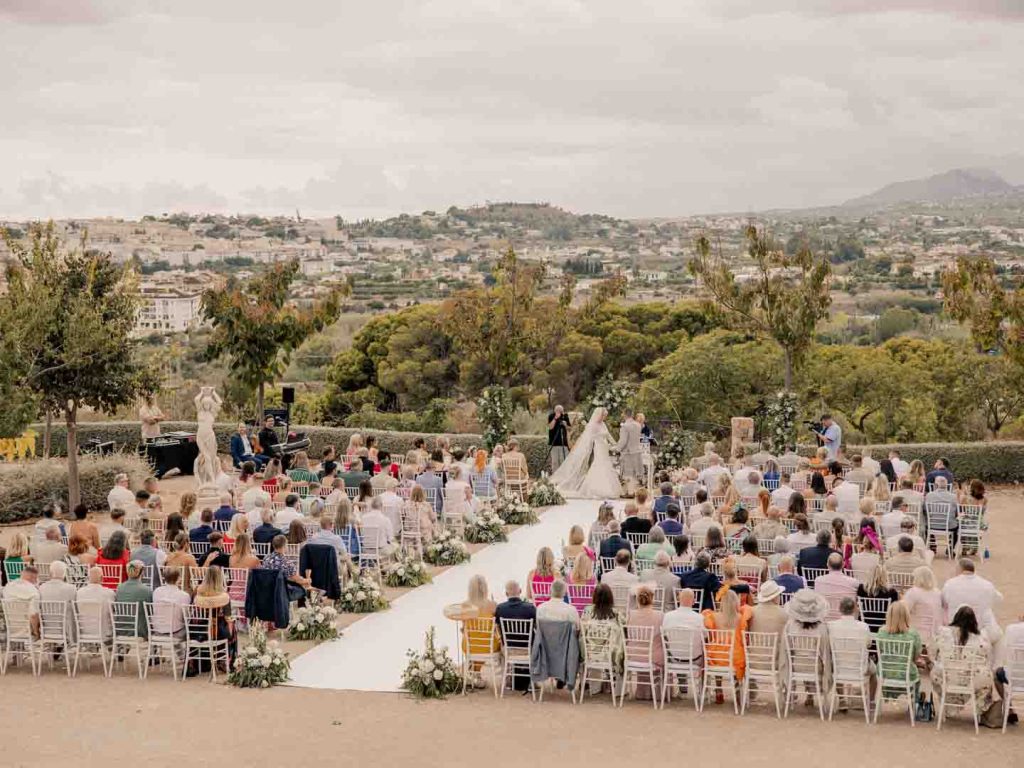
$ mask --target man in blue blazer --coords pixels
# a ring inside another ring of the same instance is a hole
[[[232,435],[230,442],[230,452],[233,464],[236,468],[246,461],[253,461],[259,470],[267,461],[268,457],[264,455],[254,453],[248,434],[248,429],[247,425],[243,423],[239,423],[236,434]]]

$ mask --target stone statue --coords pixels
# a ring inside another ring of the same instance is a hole
[[[202,504],[204,499],[210,499],[215,507],[219,502],[217,487],[217,479],[220,468],[214,424],[222,402],[213,387],[203,386],[194,400],[197,410],[197,443],[199,454],[195,462],[194,471],[196,479],[198,502]]]

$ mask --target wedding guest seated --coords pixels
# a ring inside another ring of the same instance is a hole
[[[312,536],[308,539],[308,543],[332,546],[340,556],[346,554],[346,548],[343,539],[333,531],[333,521],[323,516],[320,521],[320,529]]]
[[[727,539],[744,539],[750,532],[748,525],[749,517],[749,513],[744,505],[738,504],[733,508],[730,522],[725,524],[723,534]]]
[[[839,617],[828,623],[828,633],[831,640],[841,641],[850,640],[862,643],[866,649],[872,647],[872,632],[877,631],[877,627],[871,627],[864,621],[857,619],[858,606],[856,599],[849,597],[844,597],[839,601],[838,608]],[[869,678],[869,699],[874,700],[877,682],[875,662],[869,659],[867,671]],[[879,626],[884,623],[884,619],[879,622]]]
[[[826,619],[829,609],[829,603],[823,596],[810,589],[803,589],[794,594],[786,605],[786,611],[789,618],[784,631],[785,636],[797,638],[818,638],[818,673],[820,690],[823,694],[831,689],[831,656]],[[811,693],[813,689],[809,683],[805,683],[806,698],[805,703],[809,706],[812,702]],[[789,695],[795,695],[798,691],[794,691]]]
[[[923,557],[926,564],[931,564],[934,557],[935,553],[927,547],[923,539],[917,532],[917,526],[913,518],[908,516],[903,518],[899,534],[892,538],[886,539],[886,548],[891,555],[899,550],[899,543],[901,539],[906,538],[912,541],[913,545],[913,551]]]
[[[74,510],[74,514],[75,520],[69,525],[68,534],[69,540],[72,536],[79,535],[86,539],[96,550],[101,546],[100,541],[99,530],[95,523],[88,519],[89,515],[88,508],[83,504],[78,504]]]
[[[709,558],[710,562],[717,562],[730,556],[730,551],[727,547],[721,529],[717,527],[710,527],[706,534],[704,547],[699,550],[699,554],[706,554]]]
[[[155,534],[150,529],[144,529],[140,535],[140,545],[132,551],[132,559],[140,562],[145,566],[149,566],[151,575],[148,583],[151,587],[159,583],[159,572],[167,559],[167,553],[157,547]]]
[[[610,586],[631,586],[637,583],[639,580],[637,575],[631,571],[632,558],[628,550],[620,550],[615,556],[615,567],[612,571],[601,574],[601,583]]]
[[[778,537],[786,537],[789,533],[788,528],[781,522],[782,508],[773,505],[768,507],[766,514],[767,519],[759,522],[754,526],[753,535],[758,539],[774,539]]]
[[[297,520],[301,521],[304,517],[298,509],[300,498],[297,494],[290,493],[286,495],[284,502],[284,508],[277,512],[274,518],[274,525],[281,530],[286,531],[293,521]]]
[[[681,510],[679,505],[674,501],[666,506],[665,516],[658,525],[662,529],[666,536],[677,536],[682,535],[684,531],[684,527],[680,520]]]
[[[848,563],[848,567],[858,576],[869,571],[881,563],[881,546],[875,530],[873,520],[864,519],[859,532],[854,542],[844,547],[848,555],[845,559]]]
[[[664,531],[658,526],[654,526],[650,532],[648,542],[640,545],[636,550],[636,558],[639,560],[653,560],[657,552],[664,552],[669,555],[674,554],[674,548],[666,539]]]
[[[102,632],[104,637],[109,639],[112,633],[109,610],[108,605],[114,601],[115,595],[114,589],[107,588],[103,585],[104,577],[102,569],[94,565],[88,572],[88,583],[77,590],[75,601],[81,615],[80,623],[83,631],[93,633],[98,633]],[[83,609],[87,604],[100,604],[98,609]]]
[[[935,698],[942,701],[943,670],[946,657],[951,656],[956,649],[963,648],[973,651],[976,661],[972,677],[974,692],[975,713],[981,725],[993,728],[1002,727],[1002,702],[994,701],[993,651],[991,643],[984,633],[975,611],[968,605],[962,605],[955,611],[949,626],[939,629],[936,642],[937,651],[931,677]],[[960,696],[956,697],[950,696],[946,702],[948,714],[970,706],[970,700]],[[954,702],[960,703],[959,707],[949,705]],[[946,479],[940,475],[935,482]]]
[[[596,560],[596,555],[587,545],[582,527],[578,525],[573,525],[570,530],[569,535],[569,543],[563,549],[563,559],[576,559],[581,554],[592,560]]]
[[[788,554],[788,541],[786,537],[779,535],[773,541],[773,552],[766,557],[769,567],[778,568],[780,560]]]
[[[390,518],[383,513],[383,504],[380,497],[373,497],[369,505],[369,510],[362,515],[362,525],[364,536],[367,529],[377,529],[383,532],[383,538],[385,546],[389,547],[393,544],[395,537],[395,533],[393,524]]]
[[[797,553],[797,562],[802,575],[804,568],[819,569],[828,569],[828,559],[834,554],[840,554],[831,546],[832,534],[829,530],[819,530],[815,535],[815,546],[805,547]]]
[[[253,543],[262,544],[267,544],[272,542],[275,537],[284,533],[273,524],[275,513],[272,508],[264,508],[261,515],[262,523],[252,530],[252,539]]]
[[[929,662],[924,656],[924,648],[921,636],[911,625],[911,616],[907,604],[901,600],[896,600],[889,604],[884,623],[877,631],[875,636],[877,641],[889,640],[910,641],[911,645],[909,676],[910,681],[916,685],[920,682],[920,673],[922,669],[926,669]],[[925,704],[925,695],[922,691],[918,696],[918,707]],[[901,675],[904,668],[901,664],[896,670],[897,675]]]
[[[720,524],[713,519],[714,511],[714,506],[709,502],[705,501],[697,505],[701,517],[695,521],[691,521],[689,528],[689,533],[691,537],[696,536],[707,536],[710,529],[716,529],[720,530]]]
[[[694,497],[702,487],[698,480],[698,471],[692,467],[687,467],[683,469],[682,480],[678,488],[678,494],[680,498],[689,497]]]
[[[595,539],[599,534],[603,536],[609,530],[608,526],[611,521],[615,519],[614,509],[611,504],[604,502],[598,508],[597,518],[591,525],[589,533],[589,541]]]
[[[639,518],[650,520],[654,525],[660,517],[654,513],[652,501],[646,488],[642,486],[637,488],[634,494],[634,500],[637,504],[638,514]]]
[[[38,587],[38,569],[33,564],[28,564],[22,570],[18,578],[8,581],[2,592],[3,599],[27,603],[31,632],[34,637],[39,637],[40,630],[39,607],[40,595]],[[8,640],[7,654],[10,654],[11,641]]]
[[[569,577],[569,583],[573,585],[595,585],[596,581],[594,561],[590,558],[585,556],[577,556],[573,562],[573,567]]]
[[[907,512],[906,503],[900,494],[892,498],[890,511],[882,515],[879,519],[879,523],[882,535],[886,540],[896,536],[900,533],[902,522]]]
[[[210,640],[226,639],[228,643],[228,662],[226,671],[231,669],[237,650],[237,638],[234,618],[232,614],[231,598],[226,588],[222,568],[214,566],[206,570],[203,581],[197,588],[193,602],[196,607],[211,610],[211,621],[209,625]],[[189,674],[195,673],[190,669]]]
[[[781,648],[783,630],[789,618],[781,604],[781,597],[787,591],[775,581],[769,580],[761,584],[755,601],[755,605],[751,611],[749,627],[750,632],[775,634],[779,636],[779,643]]]
[[[664,616],[663,611],[654,605],[654,590],[646,584],[640,584],[635,591],[636,607],[629,611],[628,622],[628,627],[649,627],[653,629],[655,638],[660,638]],[[654,676],[656,681],[660,676],[660,671],[664,666],[664,648],[662,642],[654,642],[652,648],[652,660],[656,671]],[[634,697],[640,699],[651,699],[657,690],[657,686],[645,683],[642,677],[634,690]],[[646,660],[646,653],[640,656],[641,651],[632,651],[639,654],[636,658]],[[627,653],[632,652],[627,647]]]
[[[976,564],[969,558],[961,558],[957,564],[959,573],[945,582],[942,589],[943,603],[950,618],[960,606],[970,606],[979,624],[989,641],[994,643],[1000,638],[1001,632],[996,621],[994,608],[1004,597],[991,582],[976,574]]]
[[[100,527],[100,541],[107,540],[116,532],[122,532],[127,536],[129,533],[128,529],[123,525],[126,518],[126,513],[124,509],[116,508],[110,512],[110,521]]]
[[[433,492],[432,501],[434,508],[435,517],[440,518],[444,496],[444,484],[442,478],[436,473],[434,467],[443,465],[443,454],[439,451],[434,451],[431,455],[430,460],[422,473],[416,477],[416,482],[427,492],[428,500],[431,496],[431,491]]]
[[[859,582],[854,578],[843,573],[843,560],[841,555],[837,553],[832,553],[827,560],[828,572],[815,578],[814,591],[824,597],[837,603],[843,596],[856,597],[860,586]]]
[[[714,602],[714,595],[721,589],[721,582],[715,574],[709,571],[711,560],[706,554],[701,553],[694,558],[694,568],[683,572],[680,576],[681,587],[703,590],[701,609],[705,610],[713,608]]]
[[[625,517],[621,524],[620,529],[623,536],[629,533],[635,533],[644,534],[649,533],[652,527],[652,522],[648,519],[639,518],[639,511],[635,501],[631,500],[626,502],[624,509]]]
[[[750,566],[756,566],[760,568],[761,580],[767,580],[768,576],[768,561],[761,557],[760,558],[758,540],[753,535],[749,535],[741,541],[741,554],[733,559],[737,565]]]
[[[722,584],[718,592],[715,597],[717,603],[721,603],[726,591],[730,590],[734,592],[739,596],[741,605],[751,605],[752,601],[750,586],[747,582],[743,581],[738,578],[734,557],[730,557],[722,562]]]
[[[694,496],[694,502],[687,511],[687,521],[691,526],[700,520],[705,516],[704,511],[706,509],[705,505],[708,504],[708,491],[702,487],[697,490]],[[713,514],[713,506],[711,506],[711,514]]]
[[[115,600],[120,603],[135,603],[138,607],[137,611],[136,636],[144,638],[148,636],[148,632],[145,617],[145,605],[152,602],[153,592],[149,584],[143,582],[143,563],[137,560],[133,560],[127,564],[127,580],[118,585],[115,594]]]
[[[743,638],[743,633],[748,631],[752,612],[749,606],[741,604],[740,597],[735,591],[727,590],[722,595],[721,600],[716,610],[707,609],[702,612],[706,628],[710,630],[733,630],[732,666],[736,679],[741,682],[745,675],[746,662]],[[727,654],[726,647],[706,644],[706,652],[713,653],[720,658]],[[716,690],[716,701],[721,703],[723,699],[723,691]]]
[[[663,550],[659,550],[653,558],[654,568],[646,570],[640,574],[640,581],[644,583],[651,583],[664,589],[663,605],[657,606],[664,610],[671,610],[675,605],[675,591],[681,587],[680,578],[670,570],[672,560],[669,554]]]
[[[34,541],[31,548],[33,562],[37,565],[47,565],[56,560],[61,560],[67,553],[68,548],[60,540],[60,529],[55,527],[46,528],[44,539]]]
[[[209,539],[209,535],[213,532],[212,521],[213,523],[213,510],[205,507],[200,514],[200,524],[192,528],[189,532],[189,538],[190,542],[199,543],[207,543]]]
[[[702,658],[703,645],[700,640],[703,634],[705,617],[693,610],[695,595],[693,589],[683,588],[676,594],[677,606],[674,610],[665,613],[662,625],[662,630],[675,629],[687,629],[695,632],[692,636],[688,654],[681,648],[674,649],[672,660],[677,662],[691,660],[698,663]]]
[[[620,523],[614,519],[609,522],[608,527],[609,535],[602,541],[599,553],[599,557],[615,557],[620,550],[625,550],[627,553],[632,551],[632,546],[626,538],[620,535]]]
[[[120,530],[112,534],[106,545],[101,549],[96,558],[95,562],[97,566],[107,565],[112,566],[118,566],[116,573],[104,577],[102,585],[112,590],[124,580],[126,567],[129,561],[130,553],[127,546],[127,535]]]
[[[578,628],[580,624],[578,610],[567,602],[567,587],[565,582],[560,579],[555,579],[551,584],[550,599],[537,606],[536,615],[536,620],[557,621],[565,621],[571,623]]]
[[[185,632],[182,608],[190,604],[190,599],[188,593],[179,588],[179,583],[181,575],[178,568],[165,568],[161,573],[162,585],[153,590],[152,601],[154,606],[153,621],[152,619],[154,634],[169,635],[184,639]],[[171,605],[171,610],[156,610],[157,605]]]
[[[796,552],[807,547],[813,547],[816,543],[816,535],[811,532],[808,519],[804,514],[799,514],[793,519],[797,530],[787,536],[790,552]]]
[[[230,523],[237,510],[235,510],[232,503],[233,499],[232,494],[223,492],[220,496],[220,505],[214,513],[213,518],[214,521],[224,523]]]
[[[510,641],[504,637],[501,619],[526,620],[532,622],[536,620],[536,606],[521,599],[521,589],[519,583],[514,580],[509,580],[505,586],[506,601],[497,605],[494,613],[496,627],[501,636],[503,643],[508,647],[526,647],[523,643],[515,638]],[[514,675],[513,680],[513,689],[525,692],[530,690],[530,681],[527,675]]]
[[[667,513],[667,508],[670,503],[677,503],[673,493],[673,485],[669,482],[663,482],[660,486],[660,495],[654,500],[652,508],[654,514],[658,520]]]
[[[886,561],[886,566],[889,573],[904,573],[911,574],[919,567],[927,565],[920,553],[915,552],[913,539],[902,535],[897,541],[898,549],[897,554],[890,556]]]
[[[179,532],[171,545],[171,551],[165,563],[165,568],[173,568],[177,570],[182,570],[184,575],[180,581],[183,589],[191,592],[191,582],[190,569],[199,565],[190,551],[188,536],[185,532]]]
[[[202,566],[207,567],[215,565],[222,568],[229,567],[229,556],[225,551],[223,542],[224,536],[221,532],[216,531],[211,533],[208,542],[210,546],[202,558]]]
[[[232,550],[228,559],[228,567],[246,569],[259,568],[261,564],[259,558],[255,556],[252,549],[251,538],[248,533],[241,533],[235,540]]]
[[[310,580],[299,574],[293,561],[286,556],[287,538],[283,535],[278,535],[271,541],[272,551],[263,561],[262,568],[269,570],[277,570],[282,572],[285,577],[289,601],[298,601],[300,607],[304,606],[307,592],[311,585]]]
[[[786,593],[794,593],[806,587],[805,579],[795,573],[796,567],[796,559],[791,555],[784,555],[780,560],[778,566],[778,574],[774,580],[777,584],[783,588]]]
[[[531,570],[527,576],[526,599],[536,602],[535,598],[538,585],[550,585],[555,579],[554,555],[550,547],[541,547],[537,554],[535,568]]]
[[[291,468],[287,473],[293,482],[309,483],[319,480],[318,476],[310,468],[310,464],[308,454],[304,451],[297,451],[292,458]]]

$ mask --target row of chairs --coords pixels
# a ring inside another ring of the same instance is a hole
[[[84,656],[88,664],[92,658],[99,657],[105,677],[111,677],[118,659],[126,670],[130,658],[134,656],[140,680],[146,678],[151,664],[158,659],[170,661],[173,678],[178,679],[178,667],[182,669],[181,679],[185,680],[185,670],[190,661],[208,662],[215,681],[218,663],[228,663],[228,640],[214,637],[213,627],[215,619],[212,609],[190,605],[180,606],[167,603],[144,603],[141,617],[137,602],[80,602],[43,601],[38,604],[39,636],[33,634],[28,601],[4,599],[2,603],[5,631],[3,639],[4,652],[0,660],[0,674],[6,674],[10,662],[27,659],[35,676],[41,675],[44,660],[52,670],[54,657],[63,656],[68,677],[77,676],[80,661]],[[178,618],[183,629],[176,635],[169,631]],[[142,625],[146,628],[146,637],[139,636]]]

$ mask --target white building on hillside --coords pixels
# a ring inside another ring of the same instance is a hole
[[[143,290],[143,305],[136,323],[135,331],[138,336],[156,333],[184,332],[199,324],[201,293],[169,290],[150,293]]]

